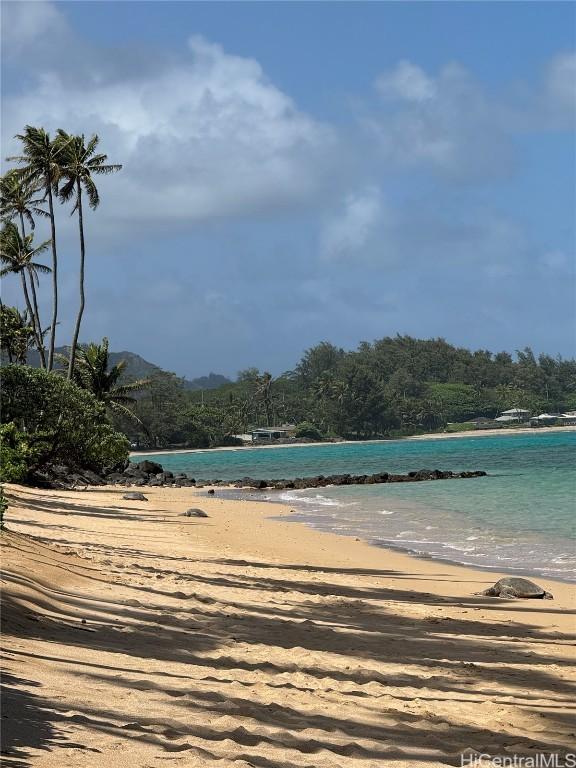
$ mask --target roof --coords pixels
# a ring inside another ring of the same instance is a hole
[[[523,414],[530,413],[530,411],[524,409],[516,408],[512,408],[505,411],[503,411],[502,415],[508,415]]]
[[[252,430],[252,434],[261,432],[262,433],[270,433],[285,432],[289,431],[285,428],[279,427],[266,427],[264,428],[259,428]]]

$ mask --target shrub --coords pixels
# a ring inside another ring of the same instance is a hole
[[[51,464],[59,463],[77,467],[89,468],[97,472],[113,468],[123,463],[128,457],[129,445],[126,437],[115,431],[107,419],[104,406],[96,400],[91,393],[64,379],[61,375],[26,366],[8,365],[2,369],[2,419],[5,423],[6,444],[3,448],[14,476],[19,474],[23,464],[27,467],[25,474]]]
[[[14,423],[0,425],[0,482],[13,482],[17,483],[25,478],[33,461],[33,452],[28,443],[26,434],[18,431]]]
[[[324,439],[324,435],[313,423],[309,422],[303,422],[298,424],[295,431],[295,437],[300,438],[306,438],[311,439],[316,441],[320,441]]]

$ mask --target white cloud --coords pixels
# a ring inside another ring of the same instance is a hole
[[[360,192],[349,194],[346,198],[341,210],[326,222],[321,233],[320,249],[322,257],[326,259],[336,259],[350,256],[362,251],[372,239],[378,227],[381,223],[384,211],[381,195],[378,189],[374,187],[368,187]]]
[[[411,102],[421,102],[435,98],[437,94],[437,88],[432,78],[428,77],[422,69],[408,61],[402,60],[392,72],[380,75],[375,84],[377,91],[385,98],[397,98]]]
[[[512,154],[507,137],[502,129],[502,110],[498,102],[488,97],[480,85],[465,68],[455,63],[447,64],[435,78],[409,61],[401,61],[392,71],[381,74],[374,85],[381,98],[383,111],[374,111],[365,124],[370,134],[375,137],[386,162],[407,167],[423,167],[442,174],[462,179],[499,175],[510,170]]]
[[[73,78],[57,62],[40,71],[34,87],[5,99],[4,146],[7,155],[18,149],[10,138],[26,124],[40,124],[52,131],[61,126],[70,131],[100,134],[102,148],[112,161],[124,164],[122,173],[103,183],[107,193],[102,196],[108,215],[118,218],[189,220],[247,213],[309,201],[325,182],[336,162],[335,132],[298,109],[291,98],[270,82],[256,60],[229,54],[219,46],[195,35],[189,39],[188,52],[177,62],[160,62],[156,70],[149,69],[145,77],[128,72],[123,77],[118,70],[112,78],[106,69],[98,70],[88,49],[87,58],[92,61],[89,78]],[[54,8],[43,2],[43,15],[35,11],[27,22],[20,12],[18,25],[36,34],[42,23],[54,26]]]

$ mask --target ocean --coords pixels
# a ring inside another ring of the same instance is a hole
[[[146,456],[173,471],[182,471],[197,479],[234,480],[248,475],[257,478],[289,478],[340,473],[365,474],[382,471],[403,473],[423,468],[449,470],[486,470],[489,477],[464,480],[447,480],[402,484],[336,487],[298,491],[260,492],[253,494],[256,498],[285,502],[295,511],[291,518],[318,529],[361,538],[373,544],[403,549],[418,555],[515,573],[525,573],[576,581],[576,432],[547,432],[500,436],[479,436],[444,439],[392,441],[176,453]]]

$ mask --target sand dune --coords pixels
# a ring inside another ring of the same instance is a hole
[[[157,768],[168,765],[273,768],[358,768],[460,765],[460,752],[469,749],[496,754],[570,751],[574,744],[574,601],[571,587],[547,582],[555,601],[506,601],[471,596],[498,576],[416,559],[296,525],[267,519],[283,512],[275,505],[194,498],[190,489],[147,489],[148,502],[123,501],[121,489],[56,492],[9,487],[8,531],[1,535],[4,670],[3,766]],[[208,519],[182,518],[181,512],[192,505],[207,509]]]

